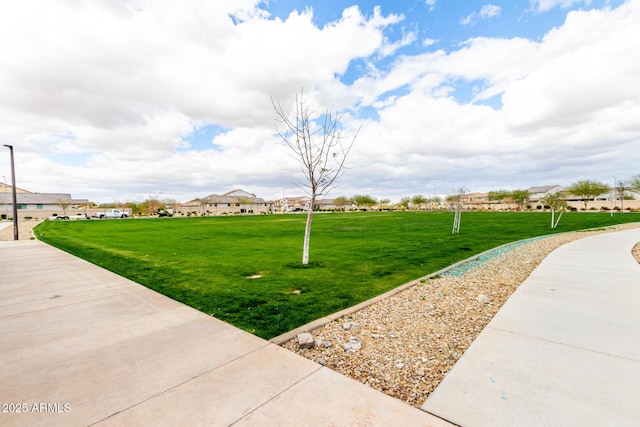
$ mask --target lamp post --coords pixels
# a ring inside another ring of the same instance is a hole
[[[5,147],[9,148],[10,152],[11,169],[12,179],[12,186],[13,208],[13,228],[14,240],[19,240],[18,228],[17,207],[16,183],[15,180],[15,171],[13,150],[13,146],[11,145],[4,144]]]
[[[3,199],[5,206],[5,219],[9,220],[8,219],[8,205],[6,196],[7,188],[6,180],[6,176],[3,175],[4,185],[4,201]]]

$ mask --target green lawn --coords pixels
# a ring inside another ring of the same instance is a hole
[[[451,235],[453,212],[378,212],[374,213],[315,214],[312,232],[310,266],[302,267],[301,260],[305,215],[288,215],[44,222],[33,231],[44,241],[264,338],[276,336],[315,319],[353,305],[476,254],[508,242],[551,233],[605,226],[618,223],[640,221],[640,214],[564,213],[557,230],[549,229],[550,213],[462,213],[461,234]]]

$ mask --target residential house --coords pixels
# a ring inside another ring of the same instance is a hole
[[[309,210],[310,202],[310,197],[306,196],[298,196],[296,197],[284,197],[274,202],[274,211],[281,213],[287,213],[307,211]]]
[[[45,219],[51,216],[75,215],[80,212],[84,213],[90,207],[90,202],[86,199],[74,199],[69,193],[36,193],[16,187],[16,197],[18,217],[21,220],[26,218]],[[1,217],[7,219],[13,217],[13,202],[12,187],[0,182],[0,213]]]
[[[181,216],[198,215],[198,216],[240,214],[268,214],[273,212],[273,204],[253,194],[240,189],[236,189],[220,195],[216,194],[212,194],[202,198],[194,199],[185,203],[180,204],[174,207],[174,213]]]

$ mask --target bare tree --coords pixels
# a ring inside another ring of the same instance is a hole
[[[67,210],[68,208],[72,203],[70,199],[62,198],[55,203],[63,209],[63,219],[68,219]]]
[[[313,211],[317,197],[327,194],[344,172],[346,159],[357,137],[358,131],[348,138],[342,135],[343,131],[341,121],[343,115],[336,112],[327,111],[315,118],[304,97],[304,90],[300,95],[295,97],[295,112],[292,116],[284,110],[280,103],[271,99],[276,115],[276,130],[284,145],[291,150],[293,156],[300,164],[305,180],[296,184],[308,194],[310,200],[305,229],[302,264],[307,266],[309,259],[310,235]]]

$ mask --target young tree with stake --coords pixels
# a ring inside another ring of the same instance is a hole
[[[557,228],[557,226],[563,213],[567,207],[567,202],[563,198],[561,193],[550,193],[541,199],[541,202],[551,210],[551,228],[553,229]],[[560,212],[556,220],[556,212]]]
[[[271,100],[276,114],[276,130],[284,145],[291,150],[293,156],[299,163],[305,178],[304,182],[297,183],[298,187],[304,190],[311,199],[307,215],[304,238],[302,264],[306,266],[309,262],[310,235],[313,211],[317,197],[327,194],[334,186],[337,180],[343,175],[346,159],[357,137],[358,130],[350,138],[342,135],[343,130],[341,122],[342,114],[326,110],[324,114],[315,117],[304,97],[304,91],[299,96],[295,96],[295,113],[291,115],[285,111],[278,101]]]

